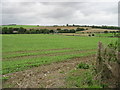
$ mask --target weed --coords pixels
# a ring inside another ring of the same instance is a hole
[[[10,77],[6,76],[4,77],[2,77],[2,81],[4,82],[8,80]]]
[[[90,66],[88,64],[81,62],[82,63],[78,64],[77,68],[82,69],[89,69]]]

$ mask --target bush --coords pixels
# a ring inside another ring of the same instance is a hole
[[[84,31],[86,29],[82,28],[77,28],[76,31]]]
[[[88,36],[90,37],[92,35],[89,34]]]
[[[93,33],[92,36],[95,36]]]
[[[80,62],[82,63],[78,64],[77,68],[82,69],[89,69],[89,65],[85,63]]]

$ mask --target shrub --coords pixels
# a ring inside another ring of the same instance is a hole
[[[90,37],[92,35],[89,34],[88,36]]]
[[[108,33],[108,31],[104,31],[104,33]]]
[[[77,28],[76,31],[84,31],[86,29],[82,28]]]

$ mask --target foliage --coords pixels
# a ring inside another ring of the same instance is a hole
[[[94,26],[93,24],[92,28],[96,28],[107,29],[120,29],[120,27],[112,26]]]
[[[99,80],[101,80],[101,84],[103,84],[103,87],[116,87],[120,87],[120,86],[118,86],[119,82],[120,82],[119,79],[118,75],[116,74],[119,74],[119,64],[120,66],[119,62],[119,58],[118,54],[119,56],[118,45],[118,41],[111,43],[106,46],[105,46],[100,42],[99,41],[98,48],[98,55],[96,61],[96,72],[97,76],[99,73]],[[112,80],[112,84],[111,82]],[[114,82],[114,86],[113,84]],[[107,86],[106,85],[107,83]]]
[[[112,42],[108,44],[108,47],[114,49],[114,50],[118,50],[118,41],[114,42]]]
[[[10,78],[8,76],[4,76],[3,78],[2,76],[2,81],[4,82],[8,80]]]
[[[82,28],[77,28],[76,31],[84,31],[86,29]]]
[[[7,27],[3,27],[2,30],[2,34],[15,34],[16,31],[18,35],[19,34],[44,34],[55,33],[55,30],[41,29],[34,29],[26,30],[26,29],[22,27],[18,28],[14,28],[10,27],[9,28]],[[59,33],[74,33],[77,32],[73,29],[68,30],[68,29],[61,30],[60,28],[57,28],[56,32],[57,31]]]
[[[81,62],[82,63],[78,64],[77,68],[82,69],[89,69],[89,65],[85,63]]]
[[[104,33],[108,33],[108,31],[104,31]]]

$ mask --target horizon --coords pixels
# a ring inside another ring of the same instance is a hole
[[[17,24],[13,23],[14,24],[4,24],[0,25],[1,26],[5,26],[12,25],[10,26],[20,25],[24,25],[37,26],[37,25],[42,26],[56,26],[54,25],[61,26],[66,26],[67,24]],[[109,26],[120,27],[117,25],[94,25],[82,24],[75,24],[74,25],[85,26]],[[69,25],[73,25],[74,24],[68,24]]]

